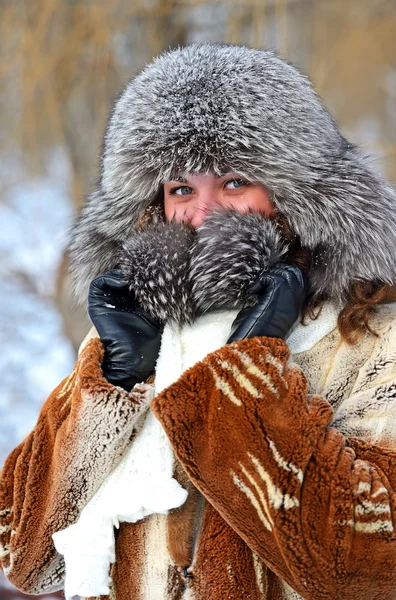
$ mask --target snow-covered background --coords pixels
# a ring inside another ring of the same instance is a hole
[[[3,350],[0,355],[0,463],[34,426],[39,409],[49,392],[71,371],[75,358],[74,348],[63,332],[63,321],[54,302],[54,291],[57,273],[72,219],[72,206],[68,191],[70,187],[68,164],[64,152],[57,150],[49,157],[48,176],[31,179],[17,169],[18,183],[10,181],[0,207],[1,236],[0,241],[0,279],[1,283],[0,310],[2,320],[0,343]]]
[[[48,159],[48,175],[31,178],[17,163],[2,169],[2,182],[5,189],[0,207],[1,234],[0,239],[0,313],[1,317],[0,344],[3,350],[0,355],[0,465],[8,454],[34,427],[40,407],[48,394],[71,370],[75,360],[75,351],[70,340],[65,334],[63,320],[55,302],[55,287],[59,268],[67,238],[67,232],[74,216],[70,194],[70,169],[65,152],[59,149],[54,151]],[[0,573],[0,600],[21,600],[22,596]],[[42,596],[43,600],[49,600],[51,596]]]

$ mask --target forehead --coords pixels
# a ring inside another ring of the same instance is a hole
[[[175,174],[171,179],[163,181],[166,183],[166,181],[176,181],[182,183],[186,183],[192,180],[202,179],[206,178],[213,179],[221,179],[227,176],[233,175],[234,176],[243,176],[243,174],[230,170],[228,170],[222,174],[218,174],[213,172],[192,172],[180,174]]]

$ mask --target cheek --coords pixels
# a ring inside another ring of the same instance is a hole
[[[249,210],[260,213],[270,216],[274,213],[274,208],[270,200],[269,192],[262,186],[257,186],[249,188],[243,198],[242,204],[244,212]]]
[[[170,196],[164,195],[164,207],[165,217],[168,222],[175,220],[176,222],[180,222],[190,218],[192,207],[193,202],[189,201],[182,202],[171,195]]]
[[[165,216],[167,221],[170,221],[175,213],[175,204],[171,196],[167,196],[166,192],[164,195],[164,208]]]
[[[165,195],[164,200],[164,208],[165,216],[167,221],[171,221],[173,219],[179,221],[181,216],[185,210],[185,206],[181,203],[175,200],[174,196],[170,195],[169,196]]]

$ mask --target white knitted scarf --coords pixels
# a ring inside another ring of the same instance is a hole
[[[110,594],[110,581],[109,565],[115,561],[115,548],[114,527],[118,528],[121,522],[135,522],[154,513],[167,514],[169,510],[180,506],[186,501],[187,493],[173,477],[173,452],[162,427],[150,410],[142,418],[141,428],[119,464],[105,480],[99,489],[82,511],[77,522],[63,530],[52,534],[57,551],[64,555],[66,571],[65,578],[65,598],[69,600],[76,595],[86,597]],[[155,395],[177,380],[184,371],[213,351],[223,346],[228,337],[236,310],[209,313],[201,317],[192,326],[167,323],[162,336],[161,349],[156,368]],[[336,327],[337,313],[332,305],[326,304],[319,318],[305,326],[297,325],[287,340],[292,353],[305,352]]]

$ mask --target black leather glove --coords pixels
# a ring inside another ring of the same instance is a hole
[[[158,357],[163,326],[140,307],[138,307],[133,293],[128,288],[128,284],[122,277],[118,270],[113,269],[91,281],[88,298],[88,312],[91,320],[96,328],[105,347],[105,355],[102,367],[104,376],[110,383],[123,387],[126,391],[130,391],[134,385],[145,381],[153,371]]]
[[[258,295],[258,304],[252,307],[248,307],[241,310],[233,323],[230,337],[227,343],[256,336],[276,337],[284,339],[298,318],[306,296],[307,288],[307,281],[302,272],[295,266],[279,263],[269,271],[262,274],[259,280],[250,288],[249,293]]]

